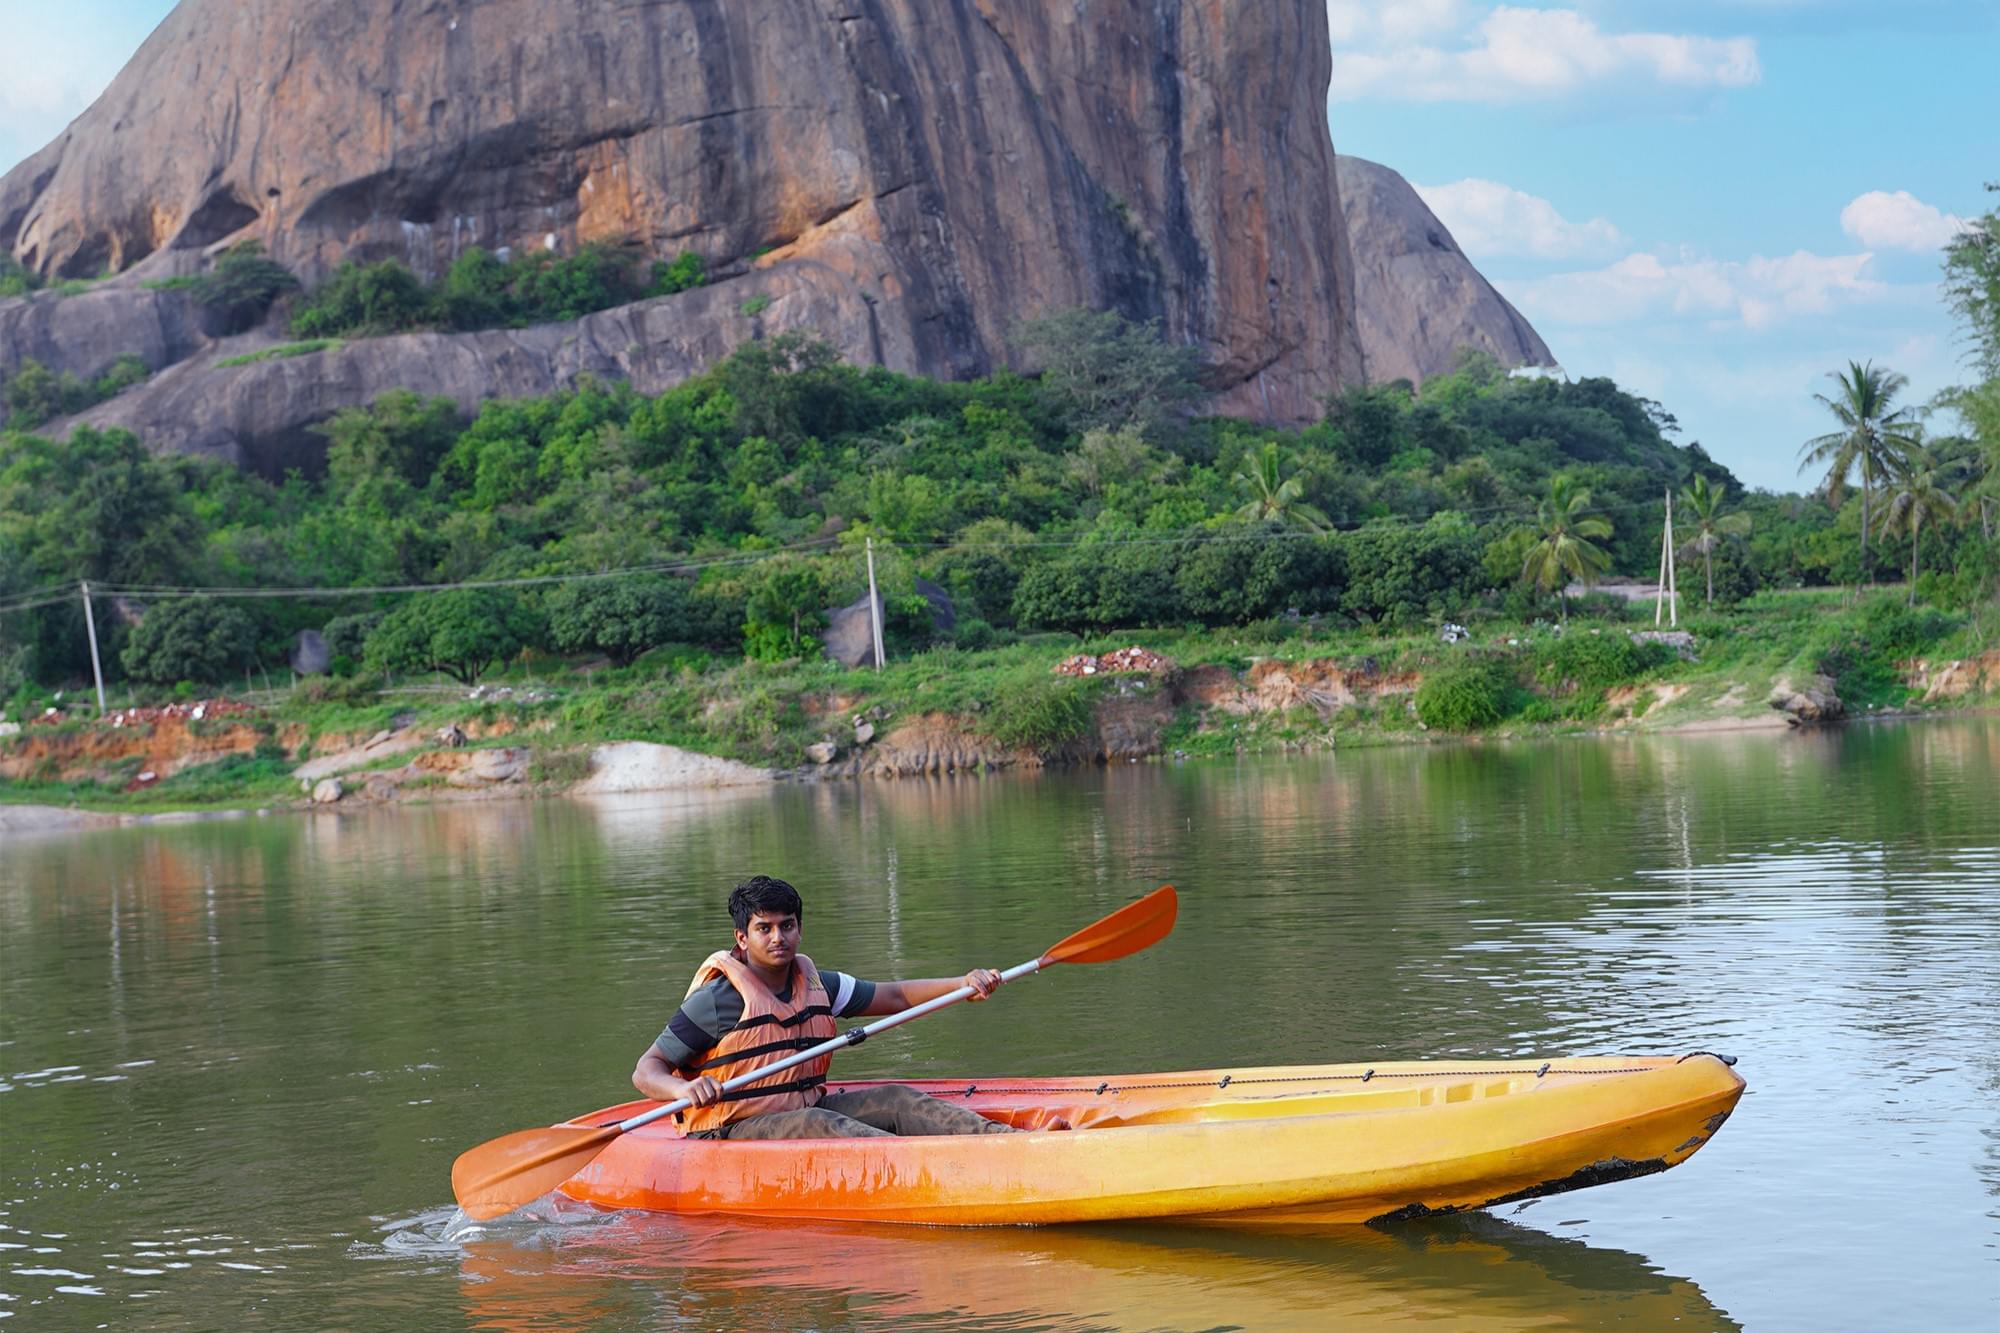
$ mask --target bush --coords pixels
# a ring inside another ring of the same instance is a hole
[[[298,280],[288,269],[267,256],[260,242],[248,239],[231,246],[218,257],[212,270],[188,284],[196,301],[219,316],[225,333],[241,332],[255,326],[279,297],[300,287]]]
[[[548,598],[547,609],[551,644],[562,651],[602,653],[620,667],[628,666],[649,649],[687,636],[687,588],[679,579],[655,576],[589,580],[562,585]]]
[[[1958,624],[1953,618],[1932,608],[1914,608],[1892,598],[1882,598],[1869,603],[1862,612],[1860,634],[1872,649],[1900,658],[1915,655],[1955,630]]]
[[[213,683],[232,678],[255,663],[258,634],[256,622],[244,609],[231,603],[207,598],[188,598],[155,605],[132,632],[120,659],[128,675],[138,681],[166,686],[187,681]]]
[[[1093,690],[1080,682],[1066,677],[1036,677],[1001,688],[985,716],[985,734],[1003,746],[1047,751],[1084,736],[1092,722]]]
[[[1506,664],[1492,658],[1472,658],[1453,663],[1427,674],[1418,689],[1415,700],[1418,717],[1429,729],[1468,732],[1497,724],[1519,708],[1523,695]]]
[[[1671,660],[1674,652],[1663,643],[1637,643],[1621,628],[1596,634],[1578,626],[1540,650],[1537,674],[1546,684],[1570,683],[1581,689],[1600,688],[1627,682]]]
[[[55,373],[34,358],[26,358],[5,387],[3,400],[7,409],[7,424],[16,429],[32,429],[57,416],[79,413],[146,379],[150,372],[142,358],[129,354],[119,357],[100,377],[86,383],[70,372]]]
[[[1203,365],[1195,349],[1167,342],[1156,323],[1134,324],[1115,312],[1071,309],[1020,324],[1012,339],[1040,369],[1043,402],[1072,430],[1080,432],[1094,427],[1157,426],[1205,397],[1200,381]]]
[[[291,320],[292,333],[302,339],[333,337],[351,334],[381,335],[425,327],[438,321],[437,302],[407,265],[392,259],[364,265],[349,260],[337,267],[331,277],[299,304]]]
[[[0,254],[0,298],[24,296],[38,289],[42,285],[39,276],[21,265],[9,255]]]
[[[682,251],[673,261],[655,260],[650,269],[650,282],[644,294],[649,297],[677,293],[705,285],[707,281],[707,266],[703,256],[693,251]]]
[[[376,611],[338,616],[327,621],[321,631],[336,672],[347,673],[362,660],[367,638],[384,619],[384,613]]]

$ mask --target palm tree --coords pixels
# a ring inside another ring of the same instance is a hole
[[[1234,477],[1235,483],[1249,494],[1250,499],[1236,511],[1236,517],[1253,522],[1280,522],[1316,532],[1326,531],[1332,525],[1324,513],[1304,501],[1304,487],[1300,476],[1283,477],[1284,460],[1275,441],[1268,441],[1260,448],[1246,455],[1243,467]]]
[[[1913,547],[1908,603],[1914,605],[1918,572],[1921,525],[1927,520],[1934,524],[1949,522],[1959,514],[1959,502],[1950,487],[1962,468],[1954,461],[1941,461],[1933,451],[1919,444],[1894,463],[1882,524],[1884,532],[1907,531]]]
[[[1707,607],[1713,609],[1713,553],[1725,538],[1739,538],[1750,532],[1751,520],[1746,513],[1725,514],[1721,512],[1725,499],[1723,488],[1711,484],[1705,476],[1697,475],[1681,493],[1682,504],[1693,519],[1694,536],[1681,548],[1681,555],[1699,554],[1704,560],[1707,589]]]
[[[1917,409],[1894,407],[1894,397],[1908,385],[1905,375],[1869,364],[1851,362],[1847,371],[1829,373],[1840,387],[1836,395],[1814,395],[1838,420],[1842,429],[1810,440],[1801,447],[1801,470],[1823,463],[1827,468],[1823,484],[1829,503],[1837,507],[1844,497],[1850,476],[1858,469],[1861,477],[1862,520],[1861,531],[1862,578],[1867,578],[1871,496],[1878,476],[1883,475],[1899,454],[1917,446]]]
[[[1567,581],[1573,576],[1589,587],[1610,564],[1610,554],[1593,542],[1610,537],[1613,527],[1607,519],[1588,513],[1591,497],[1588,488],[1578,488],[1567,474],[1552,476],[1548,496],[1539,503],[1536,522],[1518,531],[1536,539],[1523,564],[1522,579],[1533,581],[1545,591],[1555,588],[1559,593],[1562,621],[1567,624]]]

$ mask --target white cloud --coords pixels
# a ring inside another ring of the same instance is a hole
[[[1330,100],[1472,101],[1494,103],[1542,100],[1588,91],[1702,90],[1748,86],[1761,81],[1761,70],[1753,38],[1714,38],[1692,34],[1606,32],[1587,16],[1573,9],[1493,8],[1453,47],[1426,41],[1462,29],[1465,7],[1453,0],[1422,0],[1419,4],[1366,8],[1349,0],[1329,0],[1335,51]]]
[[[1840,306],[1881,299],[1896,289],[1870,275],[1871,253],[1825,257],[1800,250],[1788,256],[1727,261],[1687,256],[1667,260],[1650,253],[1634,253],[1603,268],[1501,284],[1505,294],[1535,319],[1561,325],[1609,325],[1670,318],[1702,320],[1716,327],[1737,326],[1757,332],[1799,316],[1826,314]]]
[[[1519,256],[1547,259],[1597,258],[1615,254],[1626,242],[1615,225],[1600,217],[1577,223],[1566,220],[1549,201],[1493,181],[1471,178],[1443,186],[1414,186],[1419,195],[1475,260]]]
[[[1862,244],[1874,248],[1924,252],[1942,249],[1965,225],[1963,220],[1917,199],[1907,191],[1888,192],[1876,190],[1858,196],[1840,212],[1842,230]]]

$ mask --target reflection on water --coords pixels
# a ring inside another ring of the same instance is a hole
[[[1448,1328],[1975,1326],[2000,1316],[2000,721],[1975,720],[1776,737],[1627,738],[1112,769],[1081,774],[308,815],[0,843],[0,1321],[211,1327],[246,1314],[301,1325],[1163,1328],[1439,1325]],[[870,975],[938,975],[1028,959],[1070,929],[1167,880],[1183,889],[1181,927],[1154,950],[1112,966],[1055,970],[842,1057],[851,1075],[1051,1075],[1311,1060],[1527,1056],[1716,1049],[1738,1054],[1751,1089],[1726,1130],[1689,1165],[1659,1177],[1400,1231],[1289,1235],[1169,1227],[959,1233],[563,1215],[444,1241],[448,1162],[472,1142],[626,1098],[626,1073],[726,924],[719,900],[749,870],[786,874],[807,893],[807,948],[821,963]]]
[[[486,1330],[588,1328],[610,1318],[650,1326],[819,1328],[861,1323],[940,1329],[1315,1329],[1417,1322],[1443,1330],[1738,1328],[1693,1282],[1660,1274],[1636,1255],[1556,1237],[1479,1214],[1388,1231],[1357,1226],[1319,1234],[1155,1226],[909,1232],[822,1224],[779,1224],[635,1215],[465,1244],[459,1273],[470,1324]]]

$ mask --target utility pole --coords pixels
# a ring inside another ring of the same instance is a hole
[[[99,714],[101,718],[107,710],[94,617],[87,581],[81,581],[80,588],[86,620]]]
[[[1656,594],[1656,627],[1661,623],[1663,609],[1672,627],[1677,628],[1677,571],[1673,540],[1672,515],[1673,499],[1670,487],[1665,494],[1665,517],[1659,578]]]
[[[883,669],[885,659],[880,599],[877,587],[872,545],[872,536],[866,540],[866,553],[869,584],[869,607],[875,667],[878,672]]]

